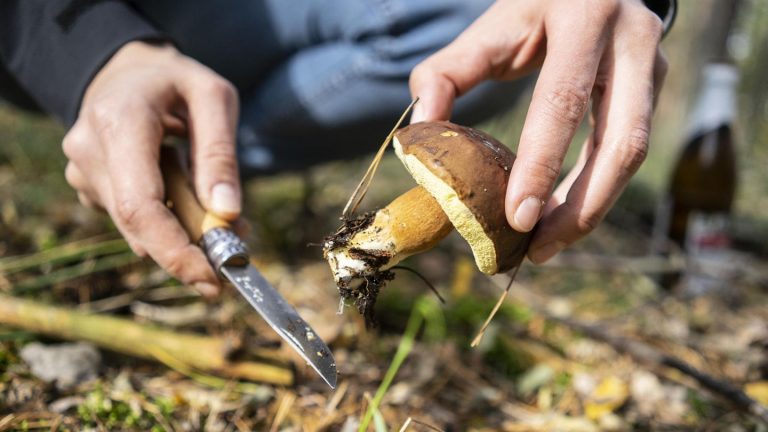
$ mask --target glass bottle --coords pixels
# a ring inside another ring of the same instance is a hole
[[[665,196],[658,208],[654,230],[654,250],[664,255],[669,255],[674,247],[685,251],[687,256],[687,268],[684,276],[685,290],[694,294],[710,291],[725,281],[728,267],[726,263],[731,242],[730,231],[733,202],[737,184],[736,155],[733,137],[733,125],[736,115],[736,88],[738,81],[738,72],[734,65],[723,63],[713,63],[706,66],[703,71],[703,81],[691,118],[684,146],[675,164]],[[661,279],[662,285],[669,287],[679,279],[673,275],[667,275]]]

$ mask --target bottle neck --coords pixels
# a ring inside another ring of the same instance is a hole
[[[704,80],[695,105],[688,130],[688,137],[691,138],[715,130],[724,125],[732,124],[736,116],[736,87],[738,80],[738,72],[734,66],[722,64],[708,65],[704,70]]]

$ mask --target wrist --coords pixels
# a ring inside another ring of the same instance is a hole
[[[83,103],[91,97],[89,96],[117,78],[133,76],[132,71],[147,66],[160,67],[167,70],[180,55],[174,46],[168,42],[156,41],[135,40],[126,43],[118,49],[93,77],[85,91],[82,99]]]
[[[663,21],[663,35],[667,34],[673,25],[677,12],[677,0],[643,0],[644,5],[657,15]]]
[[[112,57],[105,66],[112,64],[132,64],[145,62],[146,60],[152,61],[160,58],[174,56],[179,54],[174,45],[168,42],[159,40],[134,40],[123,45]]]

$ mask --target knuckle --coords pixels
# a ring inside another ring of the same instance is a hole
[[[184,260],[180,251],[177,249],[175,250],[171,250],[167,252],[167,259],[163,265],[167,272],[176,277],[181,277],[184,266]]]
[[[583,206],[576,206],[573,202],[567,201],[563,204],[568,207],[567,211],[571,216],[573,223],[573,228],[574,232],[578,238],[581,238],[595,230],[599,225],[602,220],[602,215],[596,211],[587,209]]]
[[[654,37],[659,40],[663,33],[664,28],[662,20],[655,14],[649,10],[644,10],[643,18],[639,20],[640,24],[645,28],[649,36]]]
[[[65,136],[62,141],[62,150],[67,159],[72,160],[78,159],[82,153],[84,148],[86,148],[88,144],[85,134],[82,130],[82,126],[75,125]]]
[[[125,227],[129,230],[135,230],[140,224],[144,207],[142,201],[134,198],[124,198],[115,200],[114,216],[117,222]]]
[[[122,106],[111,99],[105,99],[103,100],[97,101],[89,107],[88,112],[89,119],[96,124],[102,127],[112,124],[116,121],[116,118],[122,110]]]
[[[596,212],[592,211],[587,211],[583,210],[577,215],[576,222],[576,230],[579,235],[582,236],[589,234],[597,228],[602,220],[602,215]]]
[[[135,121],[142,118],[142,116],[147,114],[147,104],[140,96],[131,96],[130,97],[112,98],[105,98],[94,102],[88,109],[88,118],[95,126],[96,130],[100,132],[109,131],[113,131],[126,122]]]
[[[65,168],[64,176],[65,174],[65,179],[69,185],[76,189],[78,188],[79,178],[80,176],[77,168],[72,163],[68,163]]]
[[[413,68],[409,79],[409,83],[413,91],[426,86],[432,85],[436,82],[441,82],[444,78],[441,72],[439,57],[432,56],[423,61]]]
[[[237,169],[237,164],[234,152],[234,142],[226,139],[220,139],[208,143],[200,148],[200,156],[202,161],[208,166],[214,167],[217,172],[230,172]]]
[[[171,248],[163,253],[162,262],[161,262],[164,269],[169,273],[181,279],[186,283],[191,283],[189,275],[185,275],[185,270],[188,270],[189,256],[194,252],[190,249],[196,247],[190,244],[187,244],[182,246]]]
[[[545,94],[544,98],[545,106],[544,112],[557,121],[564,123],[573,128],[577,127],[581,122],[586,111],[590,96],[590,89],[583,85],[568,81],[562,81],[556,85],[556,87]]]
[[[599,19],[606,21],[614,18],[617,14],[620,8],[621,4],[621,0],[600,0],[596,1],[592,0],[590,6]]]
[[[549,191],[558,178],[560,171],[560,163],[559,159],[543,156],[534,158],[526,163],[527,169],[531,183],[536,184],[542,189]]]
[[[429,76],[433,74],[433,70],[430,64],[429,60],[420,63],[412,70],[411,77],[411,81],[417,81],[421,79]]]
[[[228,103],[235,102],[237,99],[237,91],[233,85],[227,80],[217,76],[213,77],[210,77],[206,80],[202,90],[212,96],[218,99],[224,100]]]
[[[564,18],[572,20],[577,19],[585,20],[592,23],[599,23],[599,27],[603,27],[605,23],[609,22],[614,19],[620,9],[621,4],[623,0],[580,0],[574,1],[564,2],[567,7],[563,8],[559,11]]]
[[[658,42],[661,38],[663,31],[663,23],[657,15],[645,6],[639,5],[636,7],[632,8],[632,12],[629,14],[632,32],[635,37],[641,40]]]
[[[627,136],[621,148],[623,153],[622,158],[622,170],[625,175],[633,175],[645,160],[648,154],[650,133],[647,127],[635,127]]]

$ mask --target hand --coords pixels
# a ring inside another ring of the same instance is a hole
[[[450,115],[454,99],[486,79],[513,80],[541,68],[518,147],[518,157],[510,174],[505,204],[507,219],[512,227],[521,232],[528,232],[541,219],[527,255],[534,263],[542,263],[595,228],[606,214],[646,156],[654,102],[668,67],[659,49],[663,22],[638,0],[499,0],[453,42],[417,66],[410,77],[411,94],[421,98],[411,121],[447,119]],[[568,147],[589,106],[592,99],[590,120],[593,130],[583,147],[579,161],[553,193]]]
[[[164,187],[159,165],[159,149],[165,134],[188,135],[191,143],[191,158],[194,187],[203,207],[230,221],[238,217],[241,209],[241,196],[235,151],[235,132],[238,115],[237,93],[231,84],[201,64],[181,54],[170,45],[156,45],[143,42],[131,42],[122,47],[97,74],[86,89],[77,121],[64,138],[63,149],[69,161],[65,172],[67,181],[77,190],[80,201],[85,205],[101,207],[107,211],[134,251],[141,256],[148,255],[171,274],[185,283],[195,286],[202,295],[213,296],[219,292],[219,281],[200,248],[194,245],[176,218],[164,203]]]

